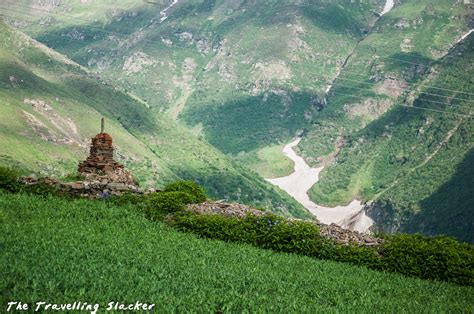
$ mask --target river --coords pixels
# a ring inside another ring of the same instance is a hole
[[[319,205],[311,201],[307,193],[310,188],[319,181],[319,174],[323,169],[323,167],[317,168],[313,168],[309,167],[303,158],[297,155],[293,148],[299,144],[301,137],[286,145],[283,150],[283,154],[294,162],[294,172],[287,176],[279,178],[266,180],[285,191],[314,215],[317,217],[320,222],[327,224],[335,223],[345,228],[362,232],[367,232],[369,228],[374,222],[367,216],[363,210],[363,205],[359,200],[354,200],[346,206],[339,206],[332,208]]]
[[[392,0],[388,0],[386,1],[383,11],[379,14],[382,16],[389,12],[393,9],[394,5],[394,1]]]
[[[160,12],[161,17],[160,19],[160,23],[164,22],[168,17],[167,12],[170,9],[177,4],[179,0],[173,0],[173,2],[167,7],[161,11]]]

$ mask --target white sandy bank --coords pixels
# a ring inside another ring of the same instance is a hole
[[[284,146],[283,153],[294,162],[294,172],[288,176],[274,179],[266,179],[268,181],[284,190],[313,214],[323,223],[327,224],[336,223],[342,227],[361,232],[367,232],[369,227],[374,223],[365,213],[362,209],[363,206],[360,201],[354,200],[347,206],[339,206],[332,208],[320,206],[311,201],[307,193],[310,188],[319,180],[319,174],[323,169],[323,167],[317,168],[312,168],[307,165],[303,158],[297,155],[293,148],[300,142],[300,138]]]
[[[380,14],[381,16],[384,15],[392,10],[394,6],[394,1],[392,0],[387,0],[386,2],[383,10]]]

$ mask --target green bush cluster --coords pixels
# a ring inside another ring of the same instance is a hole
[[[63,193],[53,186],[46,184],[45,183],[40,181],[39,183],[32,185],[21,185],[20,187],[20,191],[24,193],[36,195],[43,197],[52,196],[65,196],[67,195]]]
[[[106,199],[106,201],[114,205],[122,206],[125,205],[144,206],[148,197],[148,195],[127,192],[120,195],[116,195],[110,196]]]
[[[107,199],[107,201],[115,205],[132,205],[135,207],[145,211],[147,217],[153,220],[159,220],[168,214],[178,212],[184,209],[186,204],[200,203],[206,200],[207,198],[202,188],[193,182],[187,181],[177,181],[166,186],[163,192],[158,192],[146,195],[146,194],[125,193],[119,196],[114,196]]]
[[[249,215],[244,218],[226,217],[218,215],[202,215],[186,212],[175,215],[170,223],[179,230],[191,232],[203,237],[231,242],[244,243],[281,252],[295,253],[317,258],[349,263],[374,269],[398,273],[408,276],[451,282],[463,285],[474,285],[474,246],[467,244],[462,244],[451,238],[443,237],[430,238],[419,235],[408,235],[404,234],[387,236],[384,244],[376,248],[360,247],[353,245],[341,245],[320,236],[318,227],[311,223],[302,221],[292,221],[270,214],[259,216]]]
[[[20,191],[21,185],[19,181],[19,173],[16,171],[12,169],[6,167],[0,166],[0,190],[4,190],[10,192],[16,192]]]
[[[160,220],[164,216],[171,213],[175,213],[184,210],[186,204],[193,203],[193,197],[189,194],[185,192],[173,191],[169,192],[163,192],[155,193],[148,197],[145,204],[145,212],[148,218],[154,220]]]
[[[190,198],[190,203],[201,203],[206,201],[207,197],[204,191],[200,186],[193,182],[189,181],[178,181],[167,185],[164,190],[166,192],[182,192],[187,193]]]
[[[397,272],[409,276],[413,276],[428,279],[447,281],[465,285],[474,285],[474,246],[466,243],[459,243],[455,239],[445,236],[427,237],[417,234],[412,235],[406,234],[397,234],[388,236],[383,247],[383,262],[382,269]]]
[[[227,217],[219,215],[202,215],[187,212],[176,215],[171,223],[177,228],[184,231],[190,231],[206,238],[217,239],[231,242],[244,243],[267,249],[272,249],[277,251],[298,253],[303,254],[321,247],[321,243],[318,227],[311,223],[300,221],[290,221],[278,216],[271,214],[267,214],[260,216],[256,216],[250,214],[243,218]]]

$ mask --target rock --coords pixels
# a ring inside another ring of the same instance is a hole
[[[112,191],[125,191],[129,190],[129,187],[126,185],[122,183],[116,183],[112,182],[107,185],[107,188],[111,190]]]
[[[259,216],[265,214],[262,211],[248,207],[244,205],[240,204],[235,204],[225,203],[221,201],[215,202],[208,202],[210,201],[199,204],[192,204],[188,206],[189,209],[195,212],[203,214],[220,214],[226,216],[232,216],[242,218],[246,216],[249,213]]]
[[[71,188],[69,189],[76,190],[80,190],[84,189],[84,184],[81,182],[73,182],[69,183],[65,183],[62,185]]]

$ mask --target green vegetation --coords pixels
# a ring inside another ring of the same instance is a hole
[[[42,175],[62,177],[76,170],[78,161],[86,158],[88,139],[99,132],[100,117],[106,117],[106,131],[113,136],[117,159],[131,171],[143,187],[152,186],[162,187],[168,183],[179,179],[195,181],[201,184],[209,196],[221,199],[235,200],[255,206],[270,208],[276,212],[301,218],[310,216],[298,203],[241,165],[237,165],[224,155],[177,124],[163,114],[154,112],[144,104],[129,96],[64,57],[50,50],[19,32],[0,23],[0,94],[2,98],[0,105],[0,115],[11,117],[0,121],[0,146],[7,148],[1,152],[0,164],[24,168]]]
[[[164,214],[175,213],[184,210],[186,204],[192,203],[192,197],[188,193],[182,192],[164,192],[160,193],[156,193],[146,198],[145,212],[148,218],[156,220],[156,219],[161,218]]]
[[[225,217],[217,215],[202,215],[191,213],[178,214],[172,219],[171,224],[181,230],[195,233],[203,237],[233,242],[251,244],[256,246],[281,252],[297,253],[319,259],[327,259],[340,262],[345,262],[374,269],[400,273],[404,275],[429,279],[447,281],[465,285],[474,285],[474,246],[467,244],[460,244],[456,240],[445,237],[438,237],[430,238],[419,235],[398,235],[386,236],[384,244],[379,248],[367,248],[352,246],[339,245],[320,237],[318,228],[310,222],[294,221],[289,221],[275,215],[254,216],[250,215],[244,218]]]
[[[263,250],[248,246],[201,239],[189,234],[180,233],[158,222],[151,222],[129,207],[115,206],[103,202],[52,198],[40,199],[34,196],[18,194],[0,194],[0,228],[2,253],[0,257],[0,305],[15,299],[30,303],[40,300],[57,303],[79,299],[100,303],[102,310],[111,299],[126,303],[143,302],[154,303],[158,312],[195,310],[209,312],[252,311],[291,311],[308,312],[331,311],[352,312],[369,311],[388,312],[470,312],[474,310],[473,288],[409,278],[327,261],[319,261],[306,257]]]
[[[265,178],[276,178],[285,176],[291,174],[293,171],[294,165],[291,160],[282,154],[283,145],[275,145],[273,146],[265,147],[261,149],[252,151],[251,152],[239,154],[233,159],[247,166]]]
[[[10,192],[17,192],[19,191],[21,187],[19,181],[18,182],[19,174],[11,168],[0,166],[0,190],[4,190]]]
[[[311,255],[307,253],[317,250],[321,250],[322,246],[319,237],[319,228],[310,222],[296,221],[289,221],[281,217],[270,214],[266,214],[262,216],[249,215],[242,219],[217,215],[203,215],[186,212],[176,215],[171,222],[172,226],[184,231],[192,232],[206,238],[249,244],[262,248],[276,250],[274,251]]]
[[[190,203],[201,203],[206,201],[207,197],[204,191],[200,186],[193,182],[189,181],[178,181],[169,184],[165,186],[164,192],[183,192],[189,195]]]

